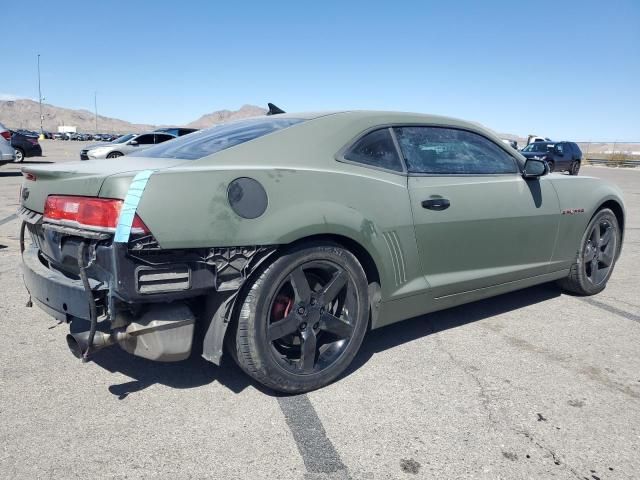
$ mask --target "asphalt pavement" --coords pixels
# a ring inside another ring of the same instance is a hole
[[[624,190],[628,211],[624,249],[606,291],[594,297],[577,297],[564,294],[552,283],[399,323],[370,333],[349,372],[335,384],[303,396],[279,396],[254,384],[229,360],[219,368],[197,357],[175,364],[160,364],[133,357],[114,347],[98,353],[93,362],[82,364],[69,353],[64,338],[68,330],[38,309],[25,307],[28,297],[21,280],[17,211],[20,180],[19,165],[11,164],[0,168],[0,479],[148,478],[163,479],[213,478],[219,479],[448,479],[469,478],[492,479],[639,479],[640,475],[640,170],[584,166],[581,173],[614,181]],[[82,143],[43,141],[44,162],[76,159]]]

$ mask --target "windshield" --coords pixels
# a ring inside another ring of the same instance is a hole
[[[117,138],[118,139],[113,140],[112,143],[124,143],[128,141],[134,137],[136,135],[131,134],[127,134]]]
[[[253,140],[260,137],[302,122],[302,119],[286,118],[260,117],[219,125],[180,137],[174,140],[134,153],[129,156],[164,158],[173,158],[193,160],[201,158],[231,147]]]
[[[549,144],[545,142],[535,142],[526,146],[522,151],[525,152],[548,152],[546,151],[552,148],[553,148],[553,144]]]

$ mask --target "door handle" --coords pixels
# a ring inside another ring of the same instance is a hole
[[[443,198],[438,198],[434,199],[425,200],[421,203],[423,208],[437,211],[441,211],[447,209],[450,205],[450,200]]]

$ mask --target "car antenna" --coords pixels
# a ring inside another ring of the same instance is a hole
[[[271,115],[280,114],[287,113],[272,103],[268,103],[268,112],[265,114],[267,115]]]

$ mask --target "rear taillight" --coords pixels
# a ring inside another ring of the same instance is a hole
[[[37,138],[33,138],[29,137],[28,140],[31,144],[35,145],[39,143]]]
[[[91,197],[51,195],[46,200],[44,215],[45,219],[57,223],[66,223],[77,224],[77,226],[103,230],[114,230],[117,225],[123,201],[118,199],[110,199]],[[150,234],[148,229],[136,213],[134,217],[131,231],[135,234]]]
[[[1,133],[0,131],[0,135],[8,141],[10,141],[11,137],[11,133],[8,131],[2,131]]]

